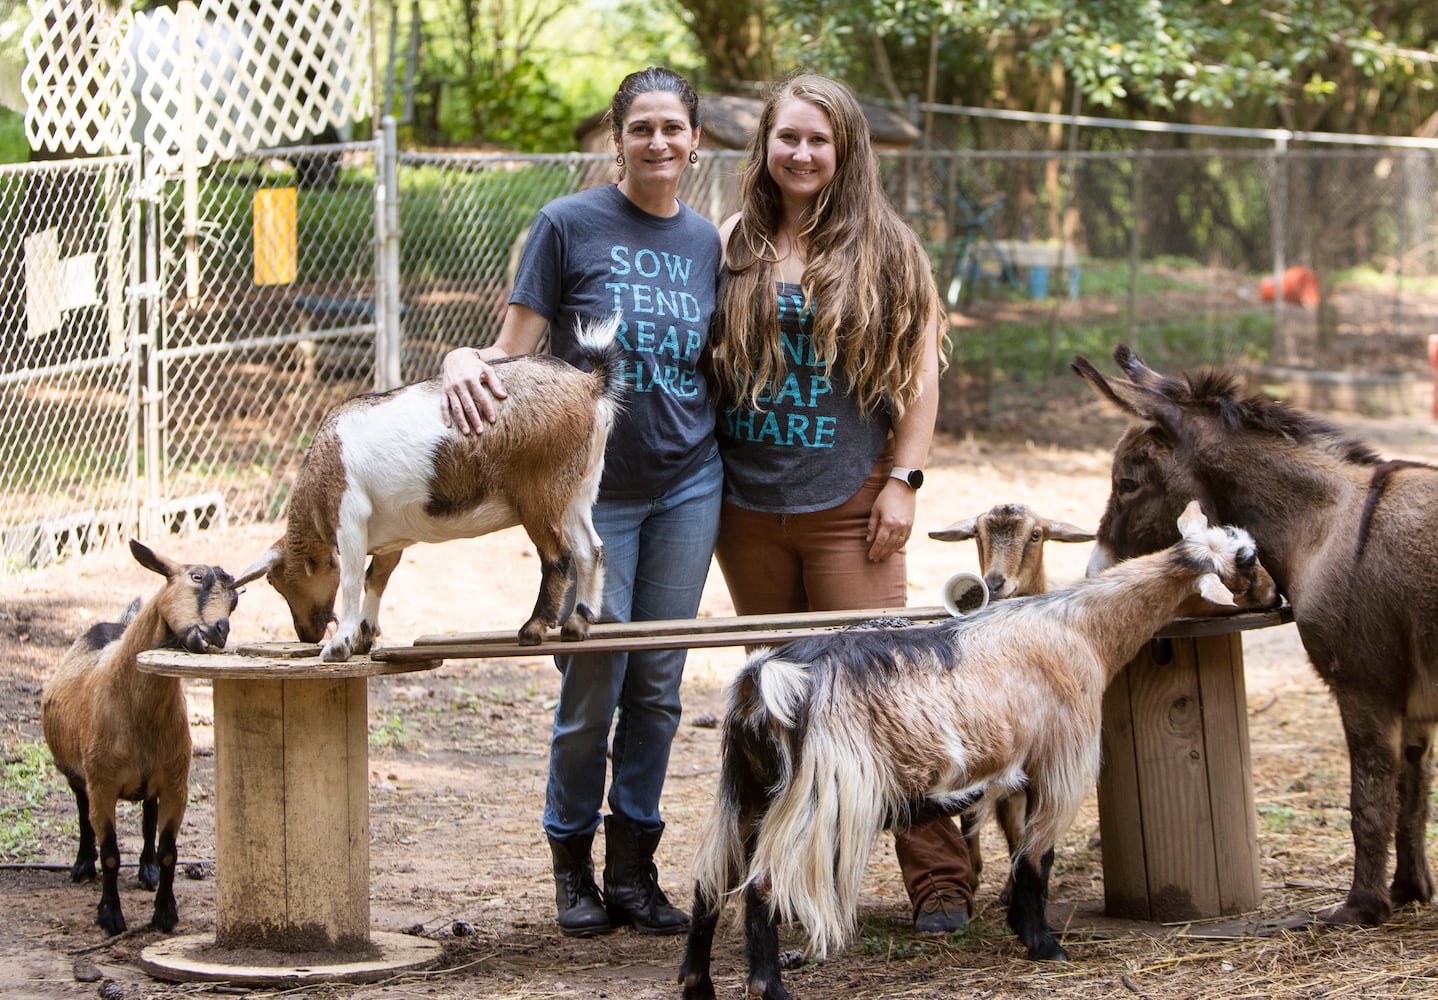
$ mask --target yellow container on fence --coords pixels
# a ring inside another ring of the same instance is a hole
[[[297,193],[294,187],[282,188],[261,188],[255,192],[253,204],[254,285],[259,286],[292,284],[297,277]]]

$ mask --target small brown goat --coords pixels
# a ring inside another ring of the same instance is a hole
[[[1095,533],[1066,522],[1044,517],[1022,503],[997,504],[987,511],[928,533],[930,537],[942,541],[976,540],[979,569],[992,600],[1046,593],[1048,589],[1044,560],[1044,542],[1082,542],[1094,540]],[[1004,835],[1011,856],[1017,850],[1023,824],[1024,798],[1017,794],[993,800],[987,797],[962,815],[962,825],[976,878],[983,869],[980,833],[983,821],[991,810]]]
[[[109,935],[126,929],[116,882],[120,859],[115,823],[116,800],[142,802],[143,847],[139,860],[139,883],[156,892],[152,926],[163,931],[172,931],[178,920],[173,888],[177,835],[186,808],[191,748],[186,702],[180,679],[139,672],[135,659],[141,651],[172,646],[198,653],[225,645],[240,586],[253,576],[236,580],[219,567],[173,562],[132,539],[131,553],[142,566],[166,577],[163,588],[120,623],[98,623],[70,647],[42,692],[42,724],[46,744],[75,796],[79,821],[79,846],[71,877],[76,881],[95,878],[98,841],[103,884],[96,922]]]
[[[549,355],[522,355],[497,361],[508,397],[497,402],[498,418],[479,435],[465,435],[443,424],[438,378],[350,399],[328,413],[309,450],[291,491],[285,535],[247,572],[261,571],[288,603],[298,638],[319,643],[333,618],[336,595],[342,592],[342,614],[336,632],[323,646],[322,660],[339,662],[369,651],[379,631],[378,608],[387,581],[409,544],[474,537],[522,523],[539,554],[543,576],[534,610],[519,632],[519,642],[537,645],[559,617],[572,569],[577,601],[563,628],[563,639],[581,639],[601,613],[604,551],[590,516],[603,472],[605,446],[625,392],[617,316],[578,333],[583,359],[593,369],[585,372]]]

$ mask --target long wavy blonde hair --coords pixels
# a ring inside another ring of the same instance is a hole
[[[789,99],[805,100],[828,114],[836,152],[836,173],[801,220],[799,238],[806,244],[807,260],[801,283],[806,309],[814,306],[813,335],[815,353],[831,368],[840,363],[866,414],[890,408],[897,417],[918,397],[926,331],[937,317],[942,341],[948,318],[940,303],[928,258],[915,233],[891,206],[881,185],[866,118],[854,94],[842,83],[815,74],[799,74],[778,83],[768,98],[751,141],[742,178],[743,210],[726,246],[727,273],[711,336],[713,372],[723,399],[735,398],[756,410],[763,387],[780,383],[787,369],[779,333],[775,273],[778,228],[782,218],[782,195],[766,166],[769,140],[780,104]]]

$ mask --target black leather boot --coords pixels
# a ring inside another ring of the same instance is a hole
[[[604,818],[606,845],[606,862],[603,875],[605,900],[610,920],[615,926],[628,924],[641,934],[671,935],[685,932],[690,924],[688,915],[671,905],[657,881],[657,870],[652,858],[662,836],[662,829],[637,836],[625,819],[611,815]]]
[[[592,834],[561,839],[547,836],[552,856],[556,893],[557,920],[562,934],[568,936],[587,937],[610,932],[613,928],[595,880],[591,852],[593,838]]]

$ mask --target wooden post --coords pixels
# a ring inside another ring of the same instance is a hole
[[[216,944],[225,948],[258,948],[281,951],[357,951],[369,946],[367,748],[367,689],[363,676],[279,681],[214,679],[216,795],[216,863],[219,874],[244,872],[245,878],[219,878],[216,885]]]
[[[1241,633],[1156,638],[1115,680],[1104,697],[1099,807],[1107,914],[1114,917],[1168,922],[1236,914],[1256,909],[1261,899],[1255,812],[1251,779]]]

